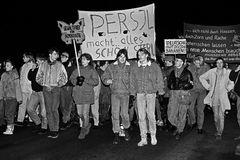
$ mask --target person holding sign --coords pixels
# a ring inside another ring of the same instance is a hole
[[[151,137],[151,145],[157,145],[156,133],[155,104],[156,100],[156,96],[159,97],[164,94],[164,86],[163,75],[160,66],[155,62],[151,58],[149,51],[144,48],[142,48],[137,51],[137,57],[138,61],[131,66],[130,79],[130,93],[132,97],[136,97],[137,107],[139,122],[141,141],[137,145],[140,147],[147,145],[147,134],[149,130]]]
[[[170,95],[168,107],[168,119],[171,124],[172,125],[176,127],[176,128],[173,133],[174,137],[175,136],[176,140],[179,140],[184,129],[186,121],[187,109],[188,109],[191,102],[190,99],[190,94],[189,90],[193,88],[193,77],[191,73],[184,64],[186,56],[183,54],[177,54],[175,58],[175,65],[174,70],[172,70],[168,78],[168,87],[170,90]]]
[[[89,123],[89,117],[90,105],[95,103],[94,102],[94,92],[93,88],[99,84],[99,80],[97,71],[94,69],[93,64],[92,56],[87,53],[85,53],[80,56],[81,63],[81,67],[80,65],[79,70],[81,74],[81,76],[79,75],[78,68],[75,69],[72,73],[70,77],[70,80],[74,86],[72,96],[77,108],[77,112],[80,118],[79,117],[80,122],[83,122],[82,127],[80,133],[78,137],[79,140],[85,139],[85,136],[89,134],[91,126],[91,123]]]
[[[111,91],[111,99],[112,123],[113,127],[112,129],[115,136],[113,142],[113,144],[118,144],[120,139],[119,138],[119,132],[121,131],[120,124],[120,117],[121,115],[122,124],[124,128],[125,138],[124,136],[125,141],[129,141],[130,140],[130,136],[128,131],[130,126],[129,113],[128,114],[129,108],[129,85],[130,81],[129,77],[130,73],[130,64],[128,61],[128,53],[126,49],[120,49],[117,54],[115,62],[110,64],[106,69],[101,77],[104,84],[109,85],[110,85]]]
[[[209,106],[213,108],[214,118],[216,130],[215,137],[216,135],[216,140],[221,140],[224,127],[224,116],[225,110],[230,110],[231,107],[230,102],[228,96],[228,92],[232,89],[233,89],[234,84],[229,78],[230,70],[229,70],[224,67],[224,63],[225,63],[222,57],[220,57],[215,60],[215,63],[216,67],[211,69],[205,73],[200,76],[199,79],[202,84],[206,90],[207,89],[209,91],[207,95],[204,99],[204,104],[208,104]]]

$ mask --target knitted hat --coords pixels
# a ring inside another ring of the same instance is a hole
[[[184,62],[185,62],[186,56],[185,54],[177,54],[176,57],[176,59],[180,59]]]
[[[167,61],[174,61],[174,56],[171,56],[167,55],[169,56],[165,56],[164,60]]]

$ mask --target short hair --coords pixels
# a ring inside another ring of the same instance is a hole
[[[218,60],[222,60],[223,62],[223,67],[225,67],[225,60],[221,57],[217,57],[214,62],[215,66],[216,66]]]
[[[57,48],[53,47],[54,48],[50,48],[48,52],[50,54],[51,54],[55,51],[59,56],[59,50]]]
[[[81,54],[81,55],[79,59],[81,62],[82,58],[83,57],[84,57],[88,60],[90,61],[88,65],[92,67],[93,67],[93,61],[92,56],[88,53],[85,53]]]
[[[119,57],[123,54],[126,58],[127,61],[128,59],[128,53],[126,49],[124,48],[123,48],[119,50],[117,54],[116,59],[118,59],[118,57]]]
[[[22,54],[24,55],[23,56],[27,57],[28,59],[29,57],[29,61],[35,62],[35,60],[33,54],[30,52],[26,52]]]

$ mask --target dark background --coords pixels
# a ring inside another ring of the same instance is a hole
[[[128,9],[155,3],[155,15],[157,43],[159,47],[160,51],[164,51],[163,44],[165,38],[177,38],[178,36],[183,34],[183,23],[188,23],[206,25],[233,25],[240,24],[240,8],[237,2],[225,1],[220,1],[214,2],[210,1],[180,1],[148,0],[143,1],[137,0],[103,0],[93,1],[89,0],[85,1],[81,0],[75,1],[71,1],[50,1],[46,2],[42,1],[17,2],[11,1],[1,5],[1,25],[0,25],[2,41],[2,51],[0,61],[12,57],[16,59],[18,63],[22,63],[22,54],[26,51],[30,51],[34,53],[47,53],[48,49],[55,46],[59,48],[61,52],[65,50],[73,54],[74,50],[72,45],[67,45],[60,40],[61,32],[57,25],[58,20],[68,23],[74,23],[78,18],[77,10],[96,11],[102,11]]]

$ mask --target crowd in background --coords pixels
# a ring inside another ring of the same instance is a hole
[[[6,59],[1,66],[0,95],[0,126],[6,126],[6,130],[2,134],[11,135],[14,133],[14,126],[34,125],[34,130],[37,134],[46,135],[50,138],[58,138],[60,130],[65,130],[75,123],[81,128],[78,139],[85,139],[92,128],[104,127],[105,123],[111,122],[114,135],[113,144],[120,143],[119,136],[123,136],[126,142],[131,139],[131,128],[134,124],[139,127],[141,141],[137,145],[140,147],[148,144],[147,136],[150,135],[151,142],[152,146],[157,144],[157,139],[156,134],[158,126],[172,134],[179,140],[184,130],[185,126],[192,129],[196,127],[198,134],[204,134],[203,124],[204,122],[204,110],[207,105],[213,112],[216,131],[215,135],[217,140],[221,140],[224,127],[224,117],[231,108],[232,102],[229,95],[234,90],[237,95],[237,100],[234,101],[237,108],[237,118],[240,126],[240,80],[238,79],[240,71],[240,65],[238,64],[230,70],[223,58],[219,57],[211,64],[204,63],[204,57],[200,55],[196,55],[190,62],[185,55],[165,55],[154,61],[147,49],[141,48],[136,53],[136,59],[128,60],[128,53],[126,49],[120,49],[117,54],[115,60],[111,61],[93,61],[92,56],[87,53],[78,53],[77,59],[66,52],[60,52],[56,47],[49,50],[47,57],[45,54],[34,54],[27,52],[23,54],[23,63],[19,70],[11,59]],[[235,138],[240,139],[240,136]]]

